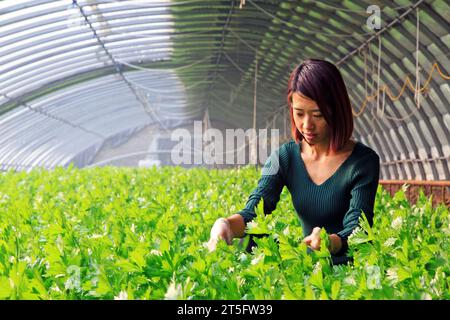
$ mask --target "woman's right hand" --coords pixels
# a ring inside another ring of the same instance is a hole
[[[210,239],[207,244],[207,246],[210,252],[214,251],[216,248],[218,241],[223,240],[225,240],[228,245],[232,245],[233,233],[230,224],[228,220],[224,218],[220,218],[215,221],[215,222],[211,230],[210,235]]]

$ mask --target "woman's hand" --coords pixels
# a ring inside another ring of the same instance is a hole
[[[321,228],[319,227],[315,227],[310,235],[304,238],[303,241],[304,242],[313,250],[320,250],[320,241],[321,243],[320,234]]]
[[[215,222],[211,230],[210,235],[210,239],[207,244],[207,246],[210,252],[214,251],[216,248],[217,244],[219,240],[225,240],[228,245],[232,245],[233,233],[230,224],[228,220],[224,218],[220,218],[215,221]]]
[[[321,240],[320,236],[321,228],[319,227],[315,227],[310,235],[304,238],[303,242],[304,242],[313,250],[320,250],[320,246]],[[333,234],[329,235],[329,246],[328,248],[331,254],[334,254],[339,253],[343,245],[340,237],[336,234]]]

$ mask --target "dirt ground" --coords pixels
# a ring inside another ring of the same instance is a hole
[[[407,197],[411,204],[416,204],[419,194],[419,190],[423,188],[424,194],[429,198],[432,194],[432,198],[433,208],[441,204],[445,204],[450,209],[450,186],[434,186],[430,185],[422,186],[410,185],[406,193]],[[391,196],[392,196],[403,187],[399,185],[381,184],[385,189],[390,192]]]

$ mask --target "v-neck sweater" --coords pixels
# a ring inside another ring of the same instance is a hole
[[[283,145],[269,156],[263,167],[261,177],[256,188],[251,194],[243,210],[238,213],[244,218],[244,222],[248,223],[256,217],[255,208],[263,197],[265,214],[270,214],[276,207],[283,189],[286,185],[291,195],[292,203],[299,217],[305,236],[309,235],[314,227],[324,227],[328,234],[337,234],[344,242],[358,225],[362,210],[372,226],[373,212],[375,198],[379,180],[380,158],[374,150],[360,142],[356,142],[351,153],[331,176],[320,185],[313,182],[309,175],[301,155],[301,144],[291,140]]]

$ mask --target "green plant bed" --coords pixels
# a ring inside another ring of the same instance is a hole
[[[350,253],[354,259],[353,265],[332,266],[326,246],[319,252],[308,253],[302,241],[303,235],[299,220],[292,206],[288,189],[284,189],[276,210],[266,217],[258,210],[258,216],[249,226],[248,233],[268,233],[268,237],[257,239],[258,247],[251,253],[244,252],[245,244],[236,239],[231,247],[220,241],[216,251],[210,253],[205,246],[213,223],[219,217],[229,216],[243,208],[260,175],[260,171],[251,167],[229,170],[218,170],[171,168],[131,169],[110,167],[87,169],[68,168],[49,171],[37,170],[26,173],[7,172],[0,174],[0,299],[449,299],[449,210],[442,205],[432,209],[431,200],[420,194],[417,204],[410,206],[402,189],[393,198],[379,186],[376,199],[373,229],[362,218],[360,227],[349,239]],[[328,238],[322,230],[323,242]]]

